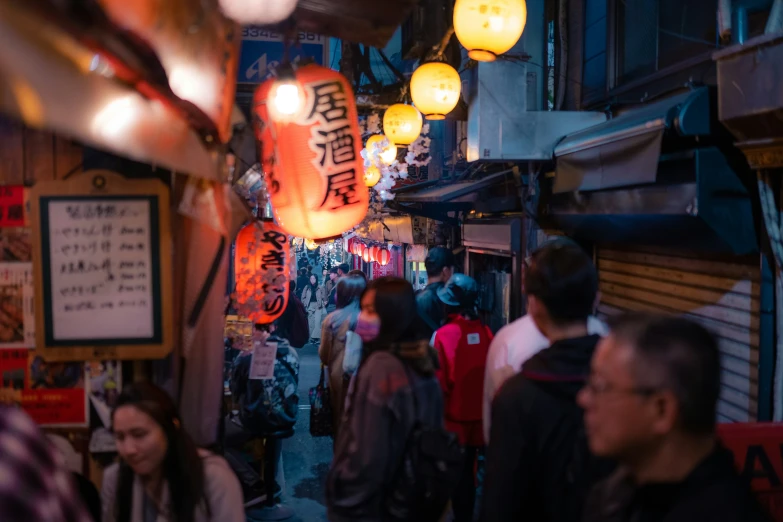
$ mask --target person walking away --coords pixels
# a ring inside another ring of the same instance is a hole
[[[438,290],[438,296],[447,308],[447,323],[435,332],[433,346],[438,351],[440,367],[437,374],[442,389],[445,407],[445,423],[448,430],[458,435],[460,443],[464,448],[464,461],[460,483],[452,499],[452,506],[455,522],[472,522],[474,517],[476,486],[476,477],[475,473],[478,451],[484,444],[482,429],[482,393],[484,385],[484,371],[492,334],[489,328],[481,322],[476,311],[478,296],[478,285],[474,279],[463,274],[454,274],[446,284]]]
[[[263,481],[255,470],[249,469],[237,449],[253,439],[264,439],[265,461],[277,466],[282,450],[282,440],[292,434],[296,423],[299,405],[298,389],[300,363],[298,354],[284,338],[278,336],[275,324],[263,326],[257,324],[254,336],[262,342],[276,344],[275,360],[272,379],[251,378],[252,350],[241,353],[234,362],[230,384],[232,395],[238,406],[238,416],[229,418],[226,423],[226,436],[227,458],[242,480],[245,496],[245,505],[248,507],[266,499],[270,492],[275,500],[280,498],[282,489],[274,474],[265,469],[265,476]]]
[[[22,410],[12,404],[0,404],[0,467],[3,472],[0,488],[0,519],[4,522],[31,522],[36,521],[59,522],[92,522],[91,518],[81,501],[73,482],[71,473],[66,467],[64,458],[48,440],[29,416]]]
[[[360,299],[366,288],[366,283],[364,279],[356,276],[348,276],[339,280],[336,287],[337,299],[337,310],[327,315],[323,323],[319,354],[322,364],[328,367],[330,396],[333,416],[333,435],[335,443],[338,437],[339,427],[348,386],[345,376],[343,363],[346,347],[346,342],[350,334],[355,329],[361,308]]]
[[[534,253],[525,274],[528,312],[551,344],[525,363],[522,372],[508,379],[493,401],[491,435],[487,451],[485,491],[482,503],[482,520],[486,522],[529,520],[539,522],[572,522],[581,516],[585,495],[592,483],[584,479],[588,469],[602,472],[608,473],[603,464],[592,466],[583,433],[582,412],[576,402],[576,395],[587,379],[591,357],[600,336],[588,334],[587,321],[595,305],[598,286],[597,272],[589,256],[576,244],[546,244]]]
[[[301,292],[305,287],[308,283],[308,277],[306,268],[300,268],[298,271],[298,275],[296,281],[296,288]]]
[[[104,471],[102,492],[103,522],[211,522],[244,522],[245,518],[240,485],[234,473],[222,457],[198,448],[182,426],[176,407],[165,391],[150,383],[135,383],[122,390],[112,415],[112,427],[120,460]]]
[[[319,285],[317,277],[311,273],[308,283],[303,290],[302,295],[302,302],[308,312],[308,316],[310,341],[312,344],[316,344],[320,338],[322,311],[324,307],[323,294],[322,286]]]
[[[362,278],[367,282],[368,281],[367,276],[362,270],[361,270],[355,269],[357,270],[350,270],[347,275],[351,276],[354,275],[358,276]]]
[[[505,382],[514,375],[520,372],[525,362],[542,350],[550,346],[550,341],[540,332],[531,315],[527,314],[503,327],[495,336],[490,346],[486,364],[483,396],[483,423],[485,443],[489,443],[491,422],[492,401]],[[588,334],[607,335],[608,329],[604,323],[596,317],[591,315],[587,321]],[[573,241],[567,238],[557,238],[548,243],[552,245],[566,244],[577,245]]]
[[[427,339],[442,325],[446,318],[445,307],[438,297],[437,292],[449,280],[453,273],[455,261],[452,251],[443,247],[434,247],[428,251],[425,261],[425,265],[428,277],[428,284],[416,297],[416,301],[418,312],[428,328]]]
[[[437,353],[428,345],[426,332],[416,312],[414,291],[410,283],[400,278],[382,277],[371,282],[361,298],[361,311],[357,321],[356,332],[364,342],[363,362],[352,382],[345,406],[345,415],[335,446],[335,455],[327,477],[326,494],[328,518],[332,522],[355,521],[378,521],[387,519],[386,505],[403,458],[408,437],[416,424],[443,427],[443,403],[435,371],[437,367]]]
[[[761,509],[735,470],[732,454],[718,443],[716,437],[716,406],[720,391],[720,356],[716,338],[701,326],[686,319],[645,314],[633,314],[622,318],[612,326],[612,333],[600,343],[593,359],[590,379],[579,395],[579,404],[584,408],[586,431],[591,450],[597,455],[617,459],[621,465],[614,474],[595,488],[587,503],[584,522],[684,522],[699,521],[722,522],[759,522],[772,520]]]

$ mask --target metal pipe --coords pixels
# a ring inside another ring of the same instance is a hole
[[[744,44],[747,37],[747,28],[748,22],[747,9],[743,6],[738,6],[733,10],[732,31],[732,42],[735,44]]]
[[[769,34],[783,31],[783,0],[775,0],[772,5],[765,29],[765,34]]]
[[[718,5],[718,23],[719,39],[725,42],[730,40],[732,29],[732,0],[719,0]]]

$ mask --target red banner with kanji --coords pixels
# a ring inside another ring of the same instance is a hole
[[[24,207],[25,203],[24,187],[21,185],[13,186],[0,186],[0,227],[20,227],[25,225],[25,211]]]

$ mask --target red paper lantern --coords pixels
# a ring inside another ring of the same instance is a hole
[[[363,248],[362,255],[362,260],[366,263],[368,263],[372,261],[371,254],[371,249],[365,245]]]
[[[380,249],[381,248],[376,245],[372,245],[370,248],[370,258],[373,262],[377,261],[377,255]]]
[[[362,221],[368,209],[369,194],[364,182],[364,161],[361,155],[362,145],[354,94],[346,78],[336,71],[313,64],[298,68],[290,80],[270,79],[259,86],[254,96],[255,111],[259,121],[255,134],[260,144],[261,158],[276,220],[282,229],[291,235],[316,239],[338,235]]]
[[[363,244],[360,240],[354,240],[352,251],[353,254],[359,256],[363,255],[362,254],[362,250]]]
[[[376,260],[379,265],[384,266],[388,265],[391,260],[391,254],[389,250],[385,248],[381,248],[378,252],[376,256]]]
[[[248,318],[255,323],[268,324],[280,317],[288,304],[288,271],[290,248],[287,234],[278,226],[270,222],[252,222],[239,231],[235,245],[235,262],[234,266],[236,285],[236,300],[237,310],[240,315]]]

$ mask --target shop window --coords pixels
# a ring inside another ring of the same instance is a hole
[[[408,280],[417,292],[418,291],[424,289],[427,285],[428,279],[424,262],[420,262],[410,261],[406,271]]]
[[[717,0],[616,0],[617,38],[617,86],[644,77],[683,61],[702,55],[709,59],[709,53],[718,47],[717,27]]]

